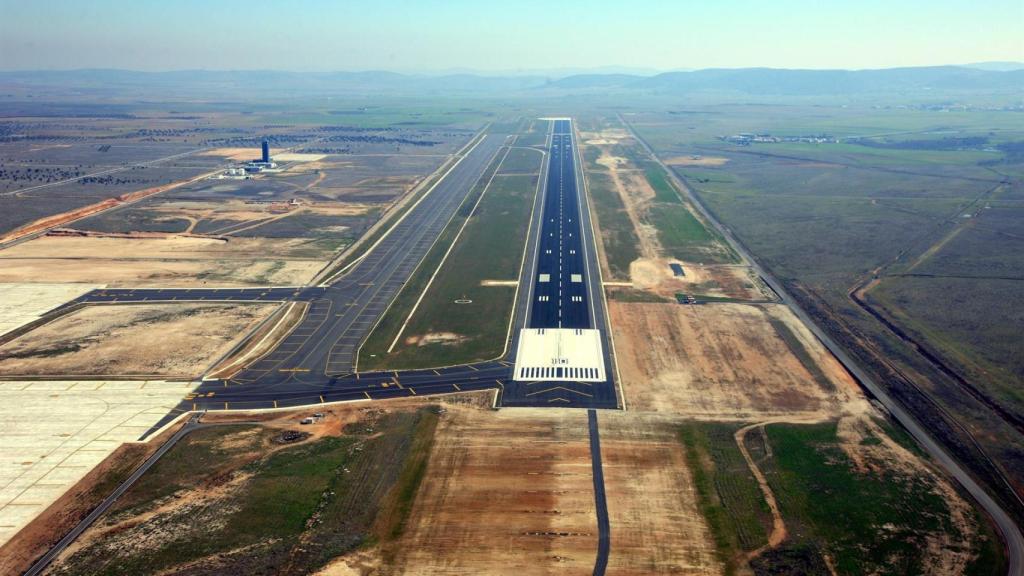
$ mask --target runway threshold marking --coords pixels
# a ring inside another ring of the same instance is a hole
[[[589,397],[593,397],[593,395],[581,391],[575,390],[561,386],[557,386],[547,389],[534,391],[526,394],[526,396],[531,396],[540,394],[548,392],[552,392],[556,390],[563,390],[567,392],[573,393]]]

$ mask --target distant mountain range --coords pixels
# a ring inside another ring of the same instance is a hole
[[[1024,69],[1024,62],[1006,61],[991,61],[989,62],[982,62],[966,64],[965,67],[994,71],[1011,71]]]
[[[160,72],[146,72],[106,69],[55,71],[0,71],[0,94],[72,90],[87,94],[145,95],[253,98],[268,97],[348,95],[389,95],[516,96],[599,93],[639,93],[676,95],[711,92],[754,95],[809,96],[884,93],[927,93],[931,91],[1024,91],[1024,65],[1017,67],[1012,63],[1000,62],[958,66],[915,67],[868,70],[818,70],[762,68],[712,69],[667,72],[651,75],[620,73],[587,73],[553,77],[539,74],[493,75],[462,73],[435,75],[403,74],[385,71],[343,72],[294,72],[265,70],[219,71],[191,70]]]
[[[669,72],[650,77],[632,77],[621,75],[617,77],[618,84],[613,84],[607,75],[590,79],[591,87],[605,89],[612,87],[669,94],[704,91],[728,91],[749,94],[808,95],[848,94],[940,90],[1024,90],[1024,70],[998,71],[956,66],[900,68],[872,70],[814,70],[755,68],[733,69],[707,69],[689,72]],[[585,86],[584,77],[569,77],[548,84],[549,89],[561,87],[579,89]]]

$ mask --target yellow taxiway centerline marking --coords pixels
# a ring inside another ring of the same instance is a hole
[[[366,391],[364,391],[364,395],[365,395],[367,399],[372,399],[368,392]]]
[[[321,403],[325,403],[324,398],[321,394],[319,397]]]
[[[408,388],[412,395],[416,395],[416,393],[413,388]]]
[[[276,400],[273,401],[274,408],[277,408],[278,406],[278,401]]]
[[[461,389],[458,385],[453,383],[453,387],[458,391],[461,391]]]

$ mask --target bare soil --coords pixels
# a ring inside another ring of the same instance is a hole
[[[763,300],[771,298],[761,287],[760,283],[754,279],[750,267],[738,265],[702,265],[665,258],[642,258],[633,261],[630,266],[630,276],[633,287],[667,298],[673,298],[676,293],[731,298],[742,300]],[[675,276],[669,265],[674,263],[680,264],[684,270],[684,276]]]
[[[566,410],[503,410],[496,412],[474,409],[451,410],[439,425],[427,471],[409,520],[405,536],[396,545],[399,555],[395,574],[547,574],[554,571],[567,574],[592,574],[597,542],[596,523],[586,412]]]
[[[729,158],[719,157],[708,157],[700,156],[696,157],[690,156],[677,156],[665,160],[665,163],[670,165],[691,166],[721,166],[728,162]]]
[[[610,145],[597,146],[601,154],[596,162],[607,168],[613,184],[625,207],[630,220],[636,232],[639,243],[638,250],[644,258],[656,258],[664,252],[658,237],[656,227],[645,223],[643,217],[647,212],[656,195],[642,171],[640,171],[626,159],[612,155]]]
[[[355,436],[368,443],[389,435],[388,429],[376,426],[378,422],[394,422],[389,417],[413,412],[426,406],[444,405],[447,410],[482,409],[494,395],[487,393],[469,393],[432,398],[409,398],[378,402],[371,405],[360,403],[335,404],[309,409],[252,413],[209,413],[204,418],[204,423],[256,423],[254,427],[223,427],[203,453],[218,455],[214,465],[195,470],[195,482],[185,488],[173,483],[175,491],[166,497],[162,485],[145,478],[58,559],[53,569],[78,573],[82,567],[103,564],[95,555],[107,553],[115,557],[132,557],[136,552],[171,549],[183,538],[202,534],[216,542],[217,532],[238,508],[239,496],[244,499],[263,469],[256,462],[267,463],[270,454],[331,437]],[[275,540],[271,538],[248,549],[230,549],[171,566],[166,573],[236,574],[263,567],[259,563]],[[405,458],[388,461],[383,452],[367,450],[367,461],[356,458],[347,463],[343,473],[359,474],[359,490],[364,498],[379,498],[382,506],[376,520],[393,511],[388,503],[396,498],[392,492],[374,486],[395,481],[392,473],[376,466],[401,466]],[[336,558],[317,573],[325,575],[366,574],[382,565],[381,546],[369,546]],[[294,542],[290,557],[294,562],[281,562],[279,557],[271,558],[288,573],[303,573],[301,554],[307,546],[300,537]],[[349,527],[344,515],[340,516],[339,529],[376,530],[367,524],[368,519],[354,514]],[[301,425],[300,420],[316,413],[324,415],[313,424]],[[306,525],[306,533],[311,534],[322,524],[312,518]],[[181,471],[171,467],[169,481],[174,482]],[[323,522],[337,522],[339,517],[325,514]],[[361,452],[360,443],[349,454]],[[332,536],[344,539],[345,535],[332,532]],[[278,440],[284,437],[292,438],[285,443]]]
[[[261,159],[262,150],[258,147],[222,147],[204,151],[199,155],[208,156],[215,156],[238,161],[243,161],[257,160]],[[270,151],[271,156],[281,153],[283,149],[277,148],[271,148]]]
[[[714,575],[723,573],[706,521],[699,509],[690,471],[687,467],[683,448],[677,437],[677,427],[672,423],[635,412],[603,412],[599,416],[604,477],[612,534],[612,552],[609,557],[608,574],[675,574]]]
[[[124,238],[108,237],[45,236],[0,251],[0,282],[23,282],[28,279],[45,279],[50,282],[79,282],[117,286],[187,287],[191,286],[302,285],[325,265],[331,254],[310,253],[307,239],[234,238],[224,239],[183,236]]]
[[[432,332],[426,334],[410,336],[404,339],[405,345],[410,345],[425,346],[431,344],[455,345],[465,341],[466,336],[450,332]]]
[[[838,363],[802,326],[783,305],[712,304],[690,305],[613,302],[609,306],[617,357],[628,408],[632,410],[661,412],[696,417],[732,420],[758,418],[773,415],[819,415],[836,413],[851,409],[851,404],[866,406],[853,380]],[[832,389],[826,389],[817,382],[771,325],[772,318],[786,323],[833,384]]]
[[[181,303],[164,304],[100,305],[82,308],[42,326],[0,347],[0,375],[105,375],[196,376],[233,345],[257,323],[271,313],[276,305],[258,304]]]

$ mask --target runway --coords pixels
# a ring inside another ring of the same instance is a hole
[[[616,408],[617,400],[611,376],[603,382],[518,383],[511,379],[514,358],[447,368],[393,372],[355,373],[354,364],[357,350],[506,141],[503,133],[484,135],[386,237],[345,275],[326,286],[297,287],[157,289],[105,289],[91,292],[69,304],[189,301],[306,301],[310,305],[301,323],[270,353],[230,379],[206,381],[178,407],[182,410],[223,410],[291,407],[346,400],[368,400],[497,388],[499,405]],[[597,328],[606,339],[607,330],[597,271],[597,259],[586,204],[581,201],[575,145],[570,121],[555,121],[544,172],[545,192],[537,197],[525,268],[523,285],[532,284],[516,304],[516,326],[580,328]],[[541,274],[548,274],[555,282],[533,282]],[[611,359],[605,358],[607,373],[611,374]]]
[[[554,120],[550,143],[543,198],[539,198],[532,229],[534,234],[527,248],[528,259],[520,283],[531,288],[523,291],[517,305],[519,330],[510,350],[518,351],[523,329],[588,329],[598,331],[602,344],[605,380],[596,382],[577,381],[569,379],[521,381],[511,380],[506,383],[502,399],[503,406],[551,406],[593,408],[618,408],[597,253],[588,206],[581,189],[582,175],[577,161],[578,153],[571,121],[567,119]],[[563,368],[555,368],[555,373],[561,376]]]

